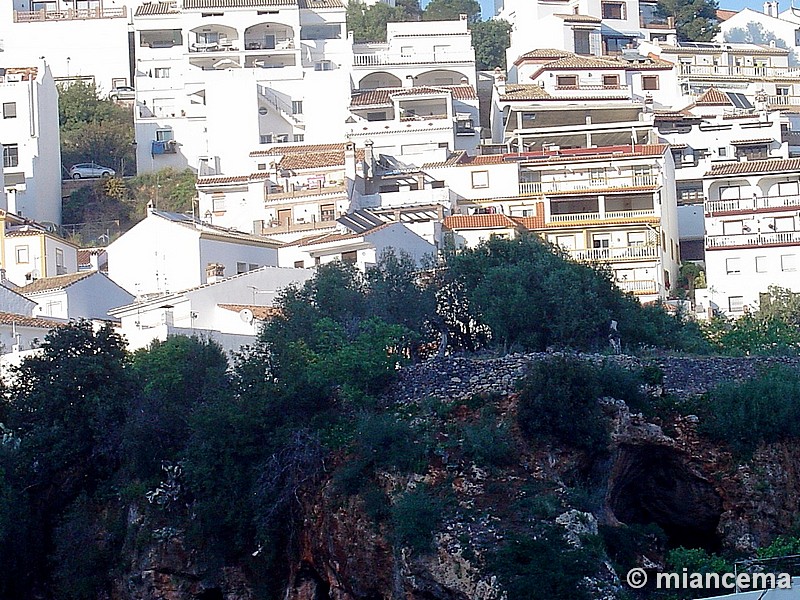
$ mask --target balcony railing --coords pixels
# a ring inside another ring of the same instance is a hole
[[[578,261],[585,262],[608,262],[658,258],[660,247],[655,245],[633,245],[635,246],[618,247],[598,248],[575,250],[570,250],[569,253],[572,258]]]
[[[644,209],[640,210],[616,211],[580,213],[551,214],[548,223],[566,223],[588,221],[599,221],[609,219],[634,219],[644,217],[653,217],[657,216],[655,210],[651,209]]]
[[[800,78],[800,67],[780,67],[758,66],[714,65],[695,65],[681,64],[679,72],[683,76],[732,77],[750,77],[754,78],[769,77],[796,77]]]
[[[15,23],[32,22],[55,21],[98,19],[127,18],[127,7],[123,7],[108,8],[66,9],[62,10],[14,11],[13,18]]]
[[[659,185],[658,174],[642,174],[633,176],[617,177],[611,177],[605,176],[587,179],[543,182],[519,182],[519,195],[527,195],[572,192],[582,192],[605,188],[621,188],[650,187]]]
[[[771,246],[789,244],[796,244],[800,243],[800,231],[791,231],[789,232],[749,233],[743,234],[710,236],[706,236],[706,248],[742,247],[745,246]]]
[[[625,292],[637,294],[654,294],[658,293],[658,284],[653,280],[623,280],[621,281],[615,281],[616,285]]]
[[[442,119],[447,119],[449,115],[445,114],[434,114],[430,115],[404,115],[400,117],[400,122],[418,121],[422,121]]]
[[[674,18],[670,16],[665,18],[647,18],[643,16],[640,16],[640,27],[647,29],[674,29]]]
[[[752,211],[762,209],[777,209],[775,210],[800,208],[800,196],[796,195],[789,196],[772,196],[756,197],[737,199],[708,201],[704,204],[706,213],[711,214],[723,212]]]
[[[354,54],[354,66],[359,67],[427,63],[468,63],[474,61],[474,54],[467,52],[437,52],[435,53],[416,53],[409,55],[390,54],[386,53]]]
[[[780,95],[767,95],[767,104],[775,106],[796,106],[800,105],[800,96]]]

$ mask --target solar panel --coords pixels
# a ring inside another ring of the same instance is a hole
[[[725,92],[728,97],[733,104],[735,108],[742,109],[752,109],[753,106],[744,94],[731,92]]]

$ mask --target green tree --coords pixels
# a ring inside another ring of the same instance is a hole
[[[386,42],[386,26],[388,22],[417,21],[420,17],[420,12],[418,2],[410,1],[393,7],[381,2],[368,6],[360,2],[348,2],[346,15],[348,29],[354,33],[354,41],[358,43],[369,42]]]
[[[718,20],[715,14],[719,3],[715,0],[658,0],[658,11],[662,16],[673,17],[679,41],[711,41],[719,30]]]
[[[113,168],[121,175],[129,175],[135,173],[135,165],[133,117],[131,110],[120,106],[108,99],[99,98],[95,85],[78,82],[67,86],[59,86],[59,115],[62,161],[66,168],[80,162],[94,161],[99,164]]]
[[[510,44],[511,25],[507,21],[491,19],[487,21],[481,21],[474,23],[471,27],[472,43],[476,57],[476,69],[481,70],[492,70],[499,66],[504,73],[506,69],[506,51]]]
[[[466,14],[468,18],[468,22],[474,24],[479,22],[481,15],[481,8],[480,3],[476,0],[432,0],[426,7],[423,14],[423,20],[432,21],[459,20],[461,14]]]

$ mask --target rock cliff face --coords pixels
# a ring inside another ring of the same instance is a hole
[[[431,361],[405,369],[386,399],[389,408],[432,421],[428,430],[442,449],[424,472],[411,475],[381,472],[375,485],[391,500],[404,492],[431,485],[447,487],[452,507],[436,530],[433,551],[424,554],[394,543],[389,522],[374,517],[361,495],[344,496],[336,489],[335,465],[322,484],[302,497],[303,519],[290,563],[285,600],[512,600],[487,564],[489,555],[508,533],[508,524],[521,523],[530,517],[519,509],[523,502],[555,497],[558,514],[549,515],[569,545],[580,545],[583,534],[596,534],[598,527],[656,523],[668,537],[668,543],[717,550],[724,547],[748,551],[795,526],[800,494],[800,449],[779,443],[761,449],[746,465],[739,465],[726,450],[709,444],[697,432],[697,417],[689,415],[666,422],[651,421],[631,412],[624,402],[608,398],[601,403],[612,425],[612,445],[603,465],[588,466],[580,453],[563,447],[531,448],[519,442],[514,459],[502,468],[483,469],[452,449],[463,441],[452,423],[473,420],[489,402],[499,419],[513,424],[516,407],[515,382],[540,355],[515,355],[502,358],[455,358]],[[247,600],[257,597],[244,569],[205,565],[197,553],[184,547],[179,535],[166,535],[161,543],[149,546],[133,559],[118,588],[118,599]],[[750,359],[696,359],[671,358],[657,361],[665,374],[664,389],[677,396],[697,393],[720,381],[752,376],[761,361]],[[595,598],[616,598],[622,584],[608,561],[600,559],[591,579]],[[577,473],[592,484],[584,494],[592,498],[589,510],[576,501],[570,489]],[[654,565],[663,559],[663,546],[640,554],[639,564]],[[446,402],[447,414],[424,413],[423,406]],[[625,364],[636,364],[636,358],[616,357]],[[534,497],[532,490],[546,490],[545,496]],[[517,440],[520,434],[512,425],[510,433]],[[135,527],[138,518],[134,513],[128,521]]]

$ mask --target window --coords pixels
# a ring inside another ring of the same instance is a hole
[[[414,48],[411,46],[402,46],[401,49],[401,57],[404,58],[408,58],[412,57],[414,52]]]
[[[16,109],[16,102],[6,102],[8,103],[3,103],[2,108],[3,114],[3,118],[16,118],[17,114]]]
[[[27,245],[15,246],[16,262],[18,264],[25,264],[29,263],[29,248]]]
[[[259,265],[257,264],[252,264],[252,263],[248,265],[248,270],[251,271],[255,270],[259,268]]]
[[[790,216],[786,217],[776,217],[773,224],[775,232],[791,232],[795,231],[795,226],[794,217]]]
[[[659,75],[648,75],[646,76],[642,76],[642,90],[659,90]]]
[[[142,31],[140,34],[140,46],[154,48],[169,48],[183,43],[182,34],[181,29],[174,29],[170,30],[156,30]]]
[[[328,60],[323,60],[315,62],[314,69],[316,71],[326,71],[333,70],[333,65],[332,61]]]
[[[578,79],[577,75],[558,75],[557,78],[557,87],[561,88],[563,87],[567,87],[578,88]]]
[[[472,189],[489,188],[489,171],[472,171],[471,175]]]
[[[302,25],[300,35],[302,40],[307,40],[340,39],[341,39],[341,26],[337,24],[316,24],[314,25]]]
[[[368,112],[366,116],[368,121],[382,121],[386,120],[386,111],[382,112]]]
[[[304,134],[293,134],[293,142],[303,142],[304,140]]]
[[[156,141],[172,141],[174,138],[174,133],[172,129],[157,129],[156,132]]]
[[[18,146],[17,144],[8,144],[3,146],[3,165],[5,168],[12,167],[16,167],[19,165]]]
[[[293,100],[292,103],[292,114],[302,114],[303,112],[303,101]]]
[[[273,137],[271,133],[269,134],[263,134],[259,136],[260,144],[268,144],[272,143],[273,139]]]
[[[342,252],[341,258],[342,262],[351,264],[355,264],[357,261],[357,251],[352,251],[348,252]]]
[[[726,221],[722,223],[723,227],[723,235],[739,235],[744,233],[743,225],[743,221]]]
[[[304,261],[300,260],[301,261],[295,261],[294,264],[294,268],[298,268],[300,269],[304,268]]]
[[[718,150],[718,157],[723,158],[727,157],[727,147],[719,147]]]
[[[626,18],[625,13],[625,3],[621,2],[602,2],[601,6],[602,10],[602,19],[612,19],[621,20]]]
[[[335,218],[335,204],[322,204],[320,211],[320,217],[321,221],[333,221]]]
[[[627,235],[628,246],[641,246],[645,245],[646,241],[646,232],[629,232]]]
[[[225,194],[216,194],[212,196],[212,211],[215,213],[219,212],[223,212],[226,210],[225,203]]]
[[[742,312],[744,308],[744,302],[742,296],[732,296],[728,298],[729,310],[731,312]]]
[[[755,256],[755,268],[756,272],[760,273],[764,273],[768,271],[767,264],[767,256]]]
[[[744,146],[739,148],[738,157],[743,157],[747,160],[756,160],[769,158],[769,145],[753,145],[751,146]]]
[[[781,270],[785,272],[792,272],[796,270],[796,255],[790,254],[792,255],[781,255]]]
[[[575,235],[557,235],[555,238],[556,245],[566,250],[575,250]]]
[[[603,75],[603,88],[615,89],[619,88],[619,75]]]
[[[584,29],[576,29],[573,34],[574,42],[574,52],[579,55],[591,55],[590,32]]]
[[[170,67],[157,67],[153,69],[153,78],[170,78]]]
[[[237,274],[242,274],[247,272],[247,263],[241,262],[237,262]]]

